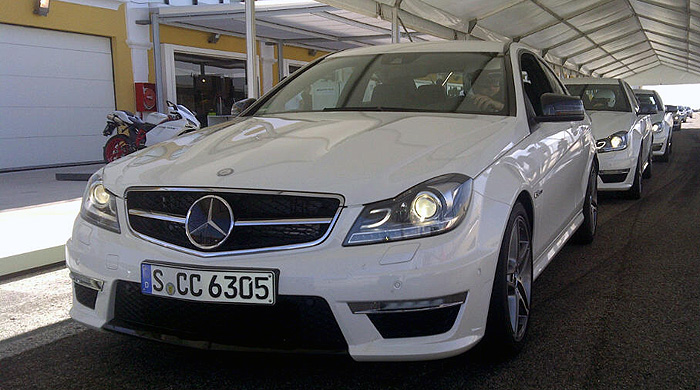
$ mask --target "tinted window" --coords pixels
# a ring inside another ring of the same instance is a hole
[[[528,110],[533,112],[537,116],[542,115],[541,96],[545,93],[550,93],[554,92],[550,79],[535,56],[529,53],[524,53],[521,57],[521,75],[524,92],[528,99],[526,103]]]
[[[651,104],[655,105],[658,111],[664,111],[664,106],[656,98],[653,94],[647,94],[637,93],[635,94],[640,104]]]
[[[393,53],[389,54],[340,57],[326,59],[297,76],[261,105],[256,114],[272,114],[294,112],[347,110],[370,111],[411,111],[444,112],[508,115],[508,107],[504,57],[495,53]]]
[[[586,110],[599,111],[615,111],[630,112],[631,110],[624,91],[619,84],[590,84],[580,85],[572,84],[567,87],[572,95],[579,96],[582,100]]]
[[[558,78],[547,66],[543,66],[546,75],[548,79],[552,89],[554,93],[561,94],[566,94],[560,83]]]

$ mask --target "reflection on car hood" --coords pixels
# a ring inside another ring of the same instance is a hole
[[[596,140],[604,139],[612,134],[622,131],[629,131],[634,124],[637,118],[632,112],[594,111],[587,111],[591,118],[592,126],[592,132]]]
[[[418,183],[445,173],[461,173],[474,177],[525,134],[515,134],[515,117],[480,116],[461,114],[418,114],[371,112],[337,112],[333,113],[302,113],[241,119],[201,130],[153,146],[116,161],[105,168],[104,183],[110,191],[122,195],[127,188],[135,186],[200,187],[297,191],[342,194],[348,205],[363,204],[393,197]]]

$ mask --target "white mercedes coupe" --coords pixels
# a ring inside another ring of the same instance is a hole
[[[623,80],[611,78],[573,78],[565,80],[571,94],[582,97],[585,108],[591,119],[594,135],[597,141],[600,169],[598,186],[601,191],[624,191],[629,198],[638,199],[642,197],[643,178],[650,178],[652,174],[652,147],[653,137],[651,115],[657,115],[657,110],[654,104],[640,104],[630,86]]]
[[[499,354],[520,349],[529,327],[532,283],[571,237],[590,243],[596,231],[598,164],[594,140],[580,98],[569,96],[560,80],[538,56],[521,45],[462,41],[389,45],[350,50],[326,56],[292,75],[251,105],[236,120],[172,139],[115,161],[91,177],[66,252],[74,288],[72,318],[91,327],[172,343],[215,349],[346,352],[356,360],[415,360],[443,358],[464,352],[485,338]]]

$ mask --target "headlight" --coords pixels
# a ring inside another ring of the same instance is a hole
[[[116,196],[112,194],[103,186],[101,173],[100,172],[93,174],[88,183],[83,197],[80,216],[88,222],[116,233],[120,233],[120,228],[117,215]]]
[[[598,149],[599,152],[606,152],[617,151],[622,150],[626,148],[628,143],[628,137],[627,132],[618,132],[602,140],[599,140],[597,144],[601,145]]]
[[[459,173],[440,176],[420,184],[391,199],[366,205],[348,234],[343,245],[347,246],[369,244],[403,240],[435,235],[444,233],[456,227],[464,218],[471,198],[472,186],[472,179]]]
[[[652,126],[652,131],[656,133],[658,133],[662,132],[663,128],[662,123],[660,122],[656,123],[655,122]]]

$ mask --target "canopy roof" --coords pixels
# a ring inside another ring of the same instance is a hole
[[[398,17],[403,34],[402,42],[409,38],[415,41],[449,39],[475,39],[521,42],[541,52],[548,61],[583,75],[624,78],[632,85],[688,83],[700,83],[700,0],[471,0],[465,1],[443,0],[321,0],[324,4],[302,0],[257,0],[256,5],[257,34],[260,39],[332,51],[354,47],[390,43],[393,11],[398,7]],[[243,3],[210,6],[174,7],[161,8],[159,16],[161,23],[241,36],[245,31]]]
[[[392,22],[372,16],[365,15],[309,0],[258,0],[256,4],[256,33],[259,40],[277,42],[333,52],[350,48],[392,43],[391,36]],[[239,36],[245,35],[245,11],[243,2],[230,4],[166,7],[158,9],[160,23],[171,25]],[[444,40],[425,32],[418,32],[412,29],[408,29],[412,39],[419,41]]]

